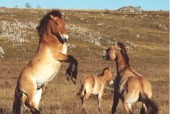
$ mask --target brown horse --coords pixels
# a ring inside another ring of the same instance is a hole
[[[43,86],[53,79],[56,75],[59,70],[60,66],[62,62],[68,62],[69,66],[66,71],[66,75],[71,77],[71,78],[74,84],[77,77],[77,69],[78,63],[76,59],[72,56],[70,55],[66,55],[67,51],[67,44],[66,42],[68,38],[68,34],[66,29],[65,26],[64,20],[62,17],[62,15],[59,10],[53,10],[45,15],[41,20],[39,25],[37,28],[40,37],[38,49],[35,55],[25,67],[22,71],[17,82],[17,84],[15,92],[15,98],[13,104],[13,113],[16,114],[20,114],[21,112],[21,108],[22,104],[24,104],[28,107],[29,107],[31,112],[34,114],[40,113],[39,107],[39,103],[41,98],[42,90]]]
[[[101,100],[104,90],[106,83],[107,82],[111,85],[113,83],[112,74],[110,68],[107,67],[103,69],[103,71],[100,75],[96,76],[88,76],[84,77],[81,83],[81,87],[78,93],[76,94],[79,95],[80,95],[82,100],[83,107],[83,111],[85,111],[85,104],[91,94],[98,95],[98,107],[100,111],[100,106]]]
[[[158,108],[154,101],[151,100],[152,94],[151,86],[149,81],[144,77],[133,70],[130,66],[129,62],[129,58],[127,54],[127,51],[123,43],[119,43],[113,46],[112,46],[105,51],[104,51],[103,55],[104,59],[112,61],[115,60],[116,62],[117,72],[117,76],[114,83],[114,100],[112,108],[112,114],[113,114],[116,112],[116,108],[118,104],[119,100],[119,98],[121,99],[125,110],[126,110],[127,114],[133,114],[131,107],[132,104],[138,101],[141,101],[142,103],[142,108],[140,113],[143,114],[145,114],[147,111],[151,113],[149,114],[157,114],[158,112]]]

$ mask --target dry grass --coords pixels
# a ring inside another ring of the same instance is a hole
[[[102,50],[118,41],[124,42],[126,45],[130,47],[128,51],[131,65],[136,71],[145,76],[151,81],[153,92],[153,99],[159,104],[160,114],[167,114],[169,111],[169,94],[168,92],[169,82],[168,78],[169,74],[169,51],[168,47],[169,43],[169,32],[168,34],[169,23],[168,19],[169,15],[168,12],[146,12],[143,14],[122,14],[111,12],[107,14],[103,11],[102,12],[82,11],[84,12],[76,11],[71,11],[63,10],[66,21],[69,28],[69,33],[70,37],[68,42],[70,45],[76,47],[69,47],[68,53],[73,55],[79,62],[78,82],[77,85],[73,85],[71,81],[67,81],[64,75],[67,64],[63,63],[59,74],[50,82],[46,91],[43,95],[40,105],[43,114],[51,113],[52,114],[81,114],[81,107],[82,107],[80,99],[75,96],[80,87],[80,82],[83,77],[88,74],[98,75],[105,66],[112,67],[113,76],[116,74],[115,62],[104,61],[101,56]],[[3,37],[0,35],[0,47],[3,48],[5,53],[3,58],[0,58],[0,113],[6,114],[10,114],[13,100],[13,94],[17,79],[22,69],[34,55],[38,45],[38,36],[36,30],[25,30],[26,37],[24,38],[29,40],[29,42],[15,42]],[[25,9],[2,9],[0,10],[5,12],[0,14],[0,21],[7,21],[11,22],[15,20],[18,20],[23,23],[29,21],[38,24],[40,18],[49,10]],[[113,91],[112,86],[108,86],[103,97],[102,106],[102,114],[111,114],[112,96]],[[97,106],[97,98],[92,95],[87,104],[87,113],[90,114],[98,113],[96,106]],[[120,101],[117,111],[117,114],[125,114]],[[139,113],[139,110],[142,104],[138,103],[134,107],[135,113]],[[90,37],[96,38],[101,37],[92,43]],[[29,113],[28,109],[24,107],[24,112],[25,114]],[[80,28],[73,29],[72,24]],[[100,45],[95,45],[96,42],[100,42]],[[0,34],[3,32],[0,26]]]

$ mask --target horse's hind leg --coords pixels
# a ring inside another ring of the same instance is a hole
[[[36,90],[36,89],[33,91],[32,92],[30,95],[29,93],[25,104],[30,108],[32,114],[39,114],[40,112],[38,105],[39,107],[40,98],[41,100],[42,89]]]
[[[134,114],[131,108],[131,104],[123,103],[124,108],[127,113],[128,114]]]
[[[30,109],[31,113],[34,114],[39,114],[40,113],[37,103],[38,102],[33,100],[35,99],[32,97],[28,97],[26,104]]]
[[[85,94],[82,99],[83,109],[84,111],[85,109],[85,104],[87,101],[92,92],[92,90],[87,91],[86,89]]]
[[[142,107],[140,113],[141,114],[146,114],[147,112],[147,108],[145,104],[143,103],[142,102]]]
[[[15,98],[13,104],[13,114],[18,114],[22,113],[22,108],[24,107],[22,107],[25,102],[27,97],[26,94],[21,91],[17,88],[16,87],[15,94]]]
[[[34,97],[35,106],[38,110],[39,109],[39,105],[41,98],[42,92],[42,88],[40,89],[38,89],[35,96]]]

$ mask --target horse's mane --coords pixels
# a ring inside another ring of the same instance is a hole
[[[45,15],[44,16],[40,21],[39,26],[36,27],[38,28],[36,28],[38,32],[38,34],[41,40],[43,32],[43,31],[45,27],[47,24],[47,23],[51,17],[50,16],[50,15],[60,17],[58,18],[62,18],[62,15],[60,11],[58,10],[52,10],[52,11],[48,13]]]
[[[127,65],[129,65],[129,58],[127,52],[127,51],[124,44],[120,42],[117,43],[117,44],[121,49],[121,53]]]
[[[104,74],[105,69],[106,70],[110,70],[110,68],[109,67],[105,67],[102,72],[102,73],[97,76],[103,76]]]

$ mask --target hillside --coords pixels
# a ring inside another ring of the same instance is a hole
[[[103,60],[101,56],[103,50],[117,42],[124,42],[127,48],[131,66],[139,73],[143,75],[149,79],[152,85],[153,95],[153,99],[159,104],[160,112],[159,114],[168,114],[169,96],[168,92],[169,82],[169,46],[169,13],[164,11],[147,11],[137,14],[120,13],[115,11],[98,11],[64,10],[60,10],[64,15],[66,26],[69,32],[68,53],[74,56],[78,60],[79,64],[78,81],[77,85],[73,85],[72,83],[67,81],[64,75],[68,63],[63,63],[59,73],[52,82],[50,82],[46,91],[42,98],[41,106],[44,114],[48,113],[57,114],[81,114],[81,100],[75,96],[80,86],[80,82],[83,77],[88,74],[99,75],[103,68],[107,66],[112,68],[113,75],[116,76],[116,70],[115,63]],[[7,114],[11,112],[12,107],[13,95],[17,79],[22,69],[34,55],[37,49],[39,40],[36,28],[39,23],[39,20],[50,10],[46,9],[16,9],[0,8],[0,85],[0,113]],[[102,106],[103,106],[102,110],[103,114],[110,114],[111,112],[113,90],[111,86],[108,86],[103,97]],[[96,97],[92,96],[87,105],[87,113],[92,114],[97,113],[97,108],[95,108],[97,103]],[[120,101],[118,108],[118,114],[124,114],[123,108]],[[139,114],[140,102],[134,108],[135,112]],[[28,111],[25,107],[25,113]]]

